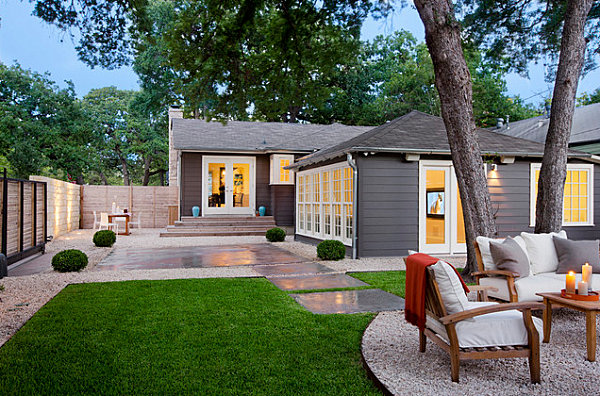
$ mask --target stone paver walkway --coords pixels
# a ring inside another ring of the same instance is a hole
[[[268,278],[293,276],[313,274],[319,274],[335,272],[334,270],[320,263],[308,262],[303,263],[282,265],[255,266],[253,269],[260,274]]]
[[[345,274],[321,274],[319,275],[314,275],[290,277],[268,277],[266,278],[282,290],[286,291],[293,290],[312,290],[325,289],[344,288],[368,286],[368,284],[360,280]]]
[[[134,249],[117,249],[96,266],[96,270],[117,270],[192,268],[240,266],[255,265],[259,264],[266,265],[285,263],[299,263],[307,260],[270,244],[242,244],[240,245],[164,248],[150,249],[146,248]]]
[[[398,296],[384,291],[380,289],[363,289],[359,290],[355,290],[294,294],[290,294],[296,301],[313,313],[325,314],[371,312],[394,311],[404,309],[404,299]]]

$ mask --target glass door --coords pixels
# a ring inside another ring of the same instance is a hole
[[[420,172],[419,192],[420,196],[419,231],[419,250],[426,253],[451,254],[466,252],[466,240],[463,215],[458,186],[453,166],[450,161],[422,161]]]
[[[255,158],[251,157],[203,157],[204,180],[203,187],[203,214],[238,214],[253,215],[255,210],[254,206],[255,194],[254,174]]]

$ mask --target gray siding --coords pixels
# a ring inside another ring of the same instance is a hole
[[[295,185],[270,185],[271,193],[271,200],[273,208],[273,215],[277,225],[286,226],[294,226],[294,215],[295,193]]]
[[[394,155],[378,154],[370,157],[357,156],[358,174],[358,234],[358,253],[359,257],[380,256],[396,256],[405,255],[408,249],[418,249],[418,162],[403,162],[400,156]]]
[[[198,153],[187,153],[183,152],[181,159],[181,207],[181,216],[192,216],[192,206],[198,206],[202,211],[202,154]]]
[[[271,201],[270,178],[270,159],[269,155],[256,155],[256,207],[257,211],[260,206],[265,206],[266,210],[266,215],[270,216],[273,215],[273,206]]]

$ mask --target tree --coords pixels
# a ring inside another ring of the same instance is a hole
[[[86,118],[77,100],[71,83],[64,89],[58,88],[47,74],[41,74],[22,69],[20,65],[8,66],[0,64],[0,156],[5,157],[15,176],[26,178],[32,174],[48,173],[55,176],[74,175],[79,183],[83,183],[83,174],[88,168],[89,148],[87,144],[91,138]]]
[[[465,272],[467,276],[475,269],[475,254],[472,242],[476,236],[492,236],[496,234],[496,226],[491,208],[491,204],[483,162],[475,132],[476,128],[473,110],[471,75],[462,50],[461,29],[460,23],[456,20],[452,4],[449,0],[415,0],[414,2],[425,28],[425,38],[433,62],[436,79],[435,83],[439,94],[442,114],[448,137],[453,162],[457,178],[463,210],[466,236],[468,257]]]
[[[547,55],[556,67],[556,74],[549,125],[538,185],[535,232],[558,231],[562,226],[563,191],[566,175],[567,152],[574,110],[575,95],[584,64],[588,69],[594,66],[595,61],[594,57],[600,49],[600,3],[590,0],[560,0],[552,1],[526,0],[509,4],[500,0],[466,0],[464,4],[466,15],[464,19],[468,29],[468,34],[477,42],[492,49],[491,53],[497,61],[508,64],[511,68],[524,73],[527,69],[527,62]],[[588,54],[586,63],[585,51],[589,41],[592,50]]]
[[[586,93],[582,94],[577,100],[577,104],[578,106],[582,106],[596,103],[600,103],[600,87],[590,94]]]

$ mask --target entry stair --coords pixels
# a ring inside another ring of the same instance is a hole
[[[180,221],[175,221],[174,225],[167,226],[166,230],[160,233],[160,237],[196,237],[219,236],[264,236],[266,231],[276,226],[275,221],[273,216],[235,216],[199,217],[183,216]]]

